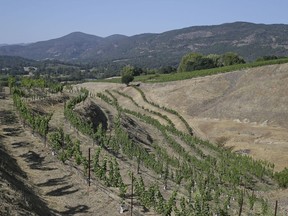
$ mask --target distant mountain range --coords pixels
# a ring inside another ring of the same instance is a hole
[[[236,52],[242,56],[247,61],[254,60],[259,57],[267,55],[288,56],[288,25],[284,24],[274,24],[270,25],[249,23],[245,22],[237,22],[210,26],[197,26],[174,30],[158,34],[141,34],[129,37],[122,35],[114,35],[104,38],[79,32],[75,32],[67,35],[60,38],[23,45],[4,45],[0,46],[0,55],[19,56],[30,59],[38,60],[53,59],[67,62],[80,63],[89,63],[93,65],[110,64],[130,64],[142,67],[146,67],[150,68],[170,65],[175,67],[179,63],[182,56],[189,52],[195,52],[205,54],[222,54],[229,51]]]

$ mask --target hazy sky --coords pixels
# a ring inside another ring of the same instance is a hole
[[[0,44],[7,43],[7,44],[40,41],[60,37],[73,32],[78,31],[104,37],[114,34],[123,34],[129,36],[144,33],[159,33],[170,30],[199,25],[211,25],[239,21],[243,21],[268,24],[281,23],[288,24],[288,0],[190,0],[0,0]]]

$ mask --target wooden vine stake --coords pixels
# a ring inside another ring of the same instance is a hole
[[[241,196],[240,205],[239,216],[241,216],[242,212],[243,205],[244,199],[244,192],[241,192]]]
[[[275,212],[274,216],[277,216],[278,202],[278,200],[276,200],[275,207]]]
[[[133,190],[134,178],[133,171],[131,174],[131,216],[132,216],[133,208]]]
[[[91,151],[91,148],[89,148],[88,151],[88,184],[90,188],[90,180],[91,176],[90,169],[91,171],[90,167],[91,159],[90,155]]]

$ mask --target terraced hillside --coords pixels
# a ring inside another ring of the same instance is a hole
[[[64,88],[63,92],[53,93],[47,89],[41,90],[37,88],[28,90],[23,87],[15,91],[13,96],[16,125],[24,131],[14,137],[7,133],[7,125],[1,123],[1,142],[9,154],[16,160],[19,167],[27,173],[29,182],[52,215],[70,214],[81,215],[120,215],[119,210],[120,203],[129,207],[123,215],[130,215],[131,202],[133,215],[239,215],[273,215],[275,203],[278,199],[278,214],[284,216],[287,212],[287,190],[279,189],[273,175],[274,169],[281,170],[285,165],[287,149],[287,130],[285,118],[287,99],[284,93],[286,88],[288,65],[283,64],[182,81],[157,84],[141,83],[139,87],[107,83],[85,83]],[[11,96],[6,89],[6,99],[1,99],[1,109],[6,112],[13,109]],[[13,211],[8,198],[4,197],[5,210],[0,212]],[[14,147],[20,138],[27,144]],[[88,186],[89,170],[92,174],[90,187]],[[91,152],[91,163],[89,168],[89,147]],[[277,102],[278,106],[270,105]]]
[[[261,67],[201,78],[161,84],[146,84],[142,85],[142,89],[151,100],[156,101],[160,104],[176,109],[192,124],[201,131],[204,139],[208,139],[214,141],[221,140],[225,140],[226,145],[233,146],[235,150],[249,150],[250,154],[259,159],[264,159],[275,163],[276,169],[281,171],[288,163],[288,158],[284,155],[288,150],[287,140],[288,118],[287,112],[288,102],[288,98],[286,93],[288,89],[287,83],[288,77],[288,65],[285,64]]]

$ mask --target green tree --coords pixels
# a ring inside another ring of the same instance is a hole
[[[197,70],[205,69],[214,68],[215,66],[214,62],[212,58],[209,58],[197,53],[189,53],[183,57],[180,63],[178,68],[178,72],[192,71]]]
[[[195,64],[202,58],[203,58],[203,55],[196,53],[189,53],[185,55],[182,58],[180,63],[178,67],[178,72],[192,71],[194,67]]]
[[[121,71],[122,75],[124,73],[130,73],[131,75],[135,75],[134,74],[135,67],[134,67],[130,65],[127,65],[123,67]]]
[[[132,75],[134,76],[138,76],[144,73],[143,69],[139,67],[135,67],[134,66]]]
[[[134,67],[129,65],[128,65],[123,68],[122,69],[121,78],[121,82],[127,85],[128,86],[130,82],[132,82],[134,79],[133,73],[134,71]]]
[[[222,61],[224,66],[227,66],[237,64],[244,64],[245,62],[243,58],[241,57],[236,53],[230,52],[228,52],[222,55]]]
[[[210,54],[206,56],[208,58],[212,60],[215,67],[222,67],[223,65],[222,59],[221,55],[215,54]]]

